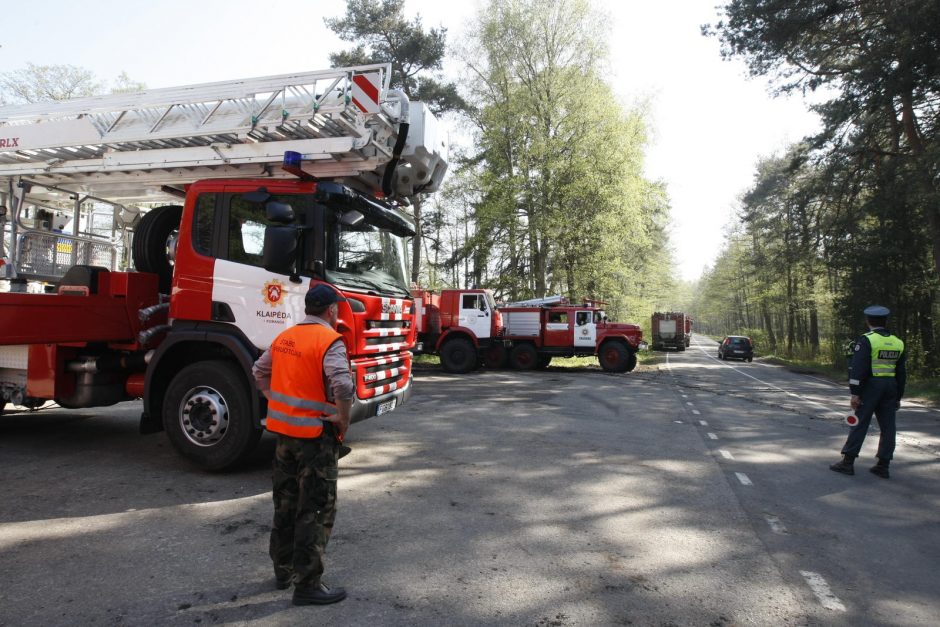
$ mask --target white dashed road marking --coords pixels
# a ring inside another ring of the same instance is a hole
[[[709,438],[713,440],[717,440],[718,438],[718,436],[714,433],[710,432],[707,434]]]
[[[769,515],[765,515],[765,519],[766,519],[772,531],[780,535],[785,535],[788,533],[785,527],[776,516]]]
[[[701,412],[693,408],[692,413],[696,415],[700,415],[701,413]]]
[[[708,425],[707,421],[703,420],[700,420],[699,422],[701,426],[708,426]]]
[[[726,450],[719,450],[719,452],[725,459],[734,460],[734,458],[730,452]]]
[[[752,481],[748,478],[746,474],[736,472],[735,474],[742,485],[748,486],[753,485]]]
[[[845,612],[846,608],[842,602],[833,594],[828,584],[820,574],[809,571],[799,571],[805,579],[815,595],[826,609],[837,611]]]
[[[694,406],[694,403],[692,402],[687,402],[686,404],[690,406]]]

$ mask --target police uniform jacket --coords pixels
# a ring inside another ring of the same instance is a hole
[[[877,334],[883,337],[888,337],[892,335],[886,328],[876,328],[856,341],[854,353],[851,360],[849,375],[850,390],[852,395],[862,396],[869,381],[873,378],[872,363],[872,345],[869,339],[869,334]],[[906,351],[902,351],[894,370],[894,379],[897,385],[898,399],[902,399],[906,381]]]

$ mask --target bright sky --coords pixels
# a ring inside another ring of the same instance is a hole
[[[695,279],[722,249],[721,232],[737,200],[752,182],[756,159],[779,151],[817,129],[818,122],[798,97],[787,100],[770,98],[763,79],[747,79],[743,63],[721,61],[717,40],[700,36],[700,25],[715,21],[717,0],[603,0],[597,3],[610,17],[611,82],[628,107],[648,100],[653,137],[647,156],[647,176],[666,182],[672,208],[672,243],[684,279]],[[322,17],[343,15],[345,0],[313,0],[274,3],[240,0],[40,0],[7,4],[3,17],[7,26],[0,35],[0,72],[23,68],[28,61],[38,64],[71,64],[88,69],[109,82],[123,72],[153,88],[328,68],[328,54],[346,46],[324,27]],[[426,26],[446,25],[450,38],[461,37],[478,1],[406,0],[409,14],[420,13]]]

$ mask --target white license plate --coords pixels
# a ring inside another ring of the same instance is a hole
[[[746,351],[740,350],[734,350],[733,352],[736,354],[742,354]]]
[[[396,407],[396,403],[397,399],[393,399],[380,403],[377,407],[376,416],[392,411]]]

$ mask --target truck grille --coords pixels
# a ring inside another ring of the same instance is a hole
[[[388,393],[398,389],[406,384],[410,376],[412,354],[409,351],[387,357],[356,359],[357,394],[359,398],[370,398]]]

